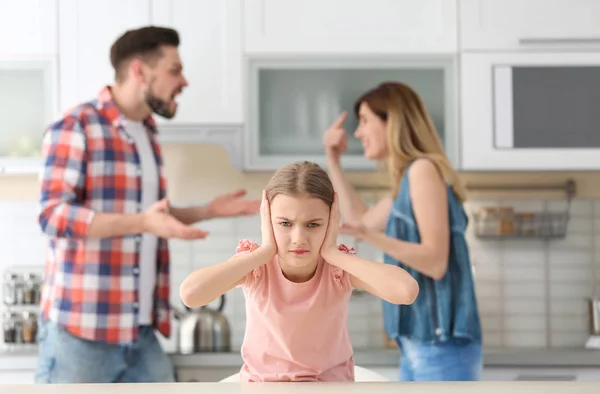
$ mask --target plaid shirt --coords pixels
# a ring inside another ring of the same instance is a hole
[[[108,86],[101,90],[97,99],[80,105],[71,110],[60,120],[49,126],[44,135],[42,149],[44,164],[41,182],[41,211],[38,222],[49,239],[46,257],[46,267],[41,304],[41,314],[44,319],[51,319],[71,333],[85,339],[115,344],[130,344],[138,339],[138,319],[139,261],[141,234],[112,238],[88,238],[88,227],[96,211],[133,215],[141,210],[141,173],[140,160],[133,141],[123,129],[121,116]],[[160,237],[157,255],[157,277],[152,321],[154,326],[166,337],[170,336],[169,273],[168,242]],[[160,184],[159,199],[167,195],[161,153],[156,139],[157,129],[151,116],[145,122],[159,170]]]

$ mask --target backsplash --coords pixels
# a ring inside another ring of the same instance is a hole
[[[588,335],[587,298],[600,290],[600,200],[575,199],[572,203],[567,238],[559,240],[481,240],[474,237],[470,225],[468,240],[470,245],[476,281],[477,294],[484,332],[484,346],[490,348],[502,347],[517,348],[536,347],[540,348],[583,347]],[[171,241],[172,267],[172,304],[181,308],[178,292],[179,284],[190,271],[198,267],[223,261],[234,253],[239,239],[247,238],[260,242],[259,221],[257,216],[241,218],[212,220],[199,225],[212,233],[206,241]],[[44,241],[36,221],[38,207],[35,202],[16,202],[0,201],[0,257],[0,272],[11,266],[29,266],[41,268],[44,256]],[[383,326],[380,300],[367,294],[357,294],[352,297],[349,316],[350,335],[355,348],[379,348],[384,346]],[[226,295],[225,311],[232,328],[232,345],[238,350],[243,338],[245,319],[243,296],[240,289],[235,289]],[[566,202],[562,200],[513,200],[495,201],[487,200],[467,203],[469,213],[483,205],[509,205],[521,210],[563,210]],[[339,241],[356,247],[358,254],[380,261],[381,255],[366,244],[355,245],[352,240],[341,236]],[[160,340],[168,351],[176,351],[176,340]]]
[[[540,348],[583,347],[589,335],[587,299],[600,289],[600,200],[575,199],[570,208],[571,218],[568,225],[567,236],[563,239],[549,241],[534,239],[510,240],[482,240],[475,238],[471,226],[468,237],[476,277],[477,293],[485,338],[485,346],[490,347],[536,347]],[[470,213],[483,205],[509,205],[521,211],[562,211],[566,209],[566,200],[528,200],[524,201],[506,200],[502,201],[477,201],[468,203]]]

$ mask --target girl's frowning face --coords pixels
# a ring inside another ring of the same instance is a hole
[[[326,236],[329,219],[330,207],[321,199],[313,197],[294,197],[282,194],[278,194],[271,202],[270,206],[271,212],[271,219],[280,262],[282,261],[289,267],[298,268],[316,266],[320,253],[320,249]]]

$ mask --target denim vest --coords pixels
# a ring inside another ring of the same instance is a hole
[[[404,269],[416,279],[420,288],[418,297],[412,305],[396,305],[383,301],[384,326],[389,337],[396,340],[403,336],[417,342],[430,344],[444,342],[451,338],[463,338],[476,342],[481,342],[482,338],[479,315],[471,269],[469,252],[464,233],[468,223],[468,218],[461,204],[456,198],[450,186],[447,187],[450,235],[448,266],[445,276],[439,280],[435,280],[385,254],[384,263],[398,266]],[[393,204],[392,211],[388,219],[386,230],[388,236],[408,242],[420,243],[420,236],[413,211],[407,173],[407,167],[401,182],[400,190]]]

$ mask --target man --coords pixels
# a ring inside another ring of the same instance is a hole
[[[49,239],[39,327],[39,361],[36,383],[64,383],[143,382],[174,381],[173,367],[154,336],[155,329],[165,336],[170,336],[169,275],[168,238],[203,239],[208,234],[190,224],[210,218],[258,213],[260,201],[241,201],[244,190],[218,197],[207,206],[184,208],[170,207],[167,200],[162,158],[152,113],[171,119],[177,110],[176,96],[187,86],[178,52],[179,37],[177,32],[168,28],[147,27],[126,32],[112,45],[110,57],[115,71],[115,84],[102,89],[95,100],[79,105],[49,127],[44,136],[43,145],[44,168],[42,176],[40,226]]]

